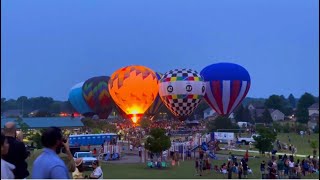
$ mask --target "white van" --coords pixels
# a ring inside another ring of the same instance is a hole
[[[236,133],[230,132],[214,132],[214,138],[219,141],[225,143],[226,143],[232,140],[233,141],[235,142],[236,141],[235,134]]]

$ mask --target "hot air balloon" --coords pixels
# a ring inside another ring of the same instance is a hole
[[[112,111],[114,102],[113,101],[109,93],[108,87],[108,83],[110,78],[107,76],[98,76],[100,77],[95,77],[91,78],[86,81],[85,82],[82,88],[84,98],[91,109],[102,119],[107,119],[110,114]]]
[[[128,66],[120,69],[114,72],[111,77],[108,85],[110,94],[114,101],[126,114],[130,116],[131,120],[135,123],[140,119],[147,109],[151,106],[155,99],[158,93],[158,80],[155,72],[148,68],[143,66]]]
[[[165,73],[160,81],[159,88],[159,93],[162,100],[168,109],[180,120],[185,120],[197,107],[201,101],[205,93],[205,84],[202,78],[199,73],[190,69],[176,69]]]
[[[115,104],[114,107],[117,112],[118,116],[119,116],[125,119],[130,119],[130,118],[119,106]]]
[[[152,120],[158,112],[163,105],[163,103],[159,95],[159,93],[151,106],[145,113],[145,115],[149,117]],[[162,74],[157,72],[156,73],[158,80],[160,80],[162,76]]]
[[[201,75],[204,79],[206,83],[206,90],[205,99],[208,104],[220,115],[226,116],[233,112],[234,109],[240,104],[247,94],[249,90],[251,81],[250,80],[250,76],[247,70],[241,66],[236,64],[230,63],[216,63],[218,64],[213,64],[206,67],[201,71]]]
[[[82,85],[83,87],[84,82],[81,82],[72,87],[69,93],[69,97],[68,99],[69,101],[76,110],[83,115],[88,115],[93,114],[93,112],[87,104],[83,96]]]

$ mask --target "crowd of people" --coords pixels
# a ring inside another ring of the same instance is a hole
[[[282,179],[286,178],[295,179],[299,178],[299,180],[302,176],[306,176],[313,173],[319,173],[319,161],[320,160],[315,157],[311,158],[310,156],[305,159],[300,160],[300,159],[295,160],[294,156],[290,155],[289,157],[285,154],[284,156],[280,155],[279,155],[277,159],[274,155],[266,165],[266,161],[263,161],[260,166],[260,170],[262,175],[262,178],[274,179],[278,179],[278,178]]]

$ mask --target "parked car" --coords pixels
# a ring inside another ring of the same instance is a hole
[[[92,163],[97,160],[97,158],[93,156],[94,155],[90,152],[76,152],[74,155],[74,159],[78,158],[82,158],[83,160],[83,164],[84,168],[92,168]]]

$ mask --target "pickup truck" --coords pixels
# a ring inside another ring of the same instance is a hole
[[[83,160],[83,164],[84,168],[92,168],[92,163],[97,160],[97,158],[93,156],[94,155],[90,152],[75,152],[74,157],[74,159],[78,158],[82,158]]]
[[[254,134],[250,137],[240,137],[236,140],[239,142],[244,143],[242,144],[247,145],[251,142],[252,143],[256,142],[255,141],[253,137],[258,136],[260,135]]]

